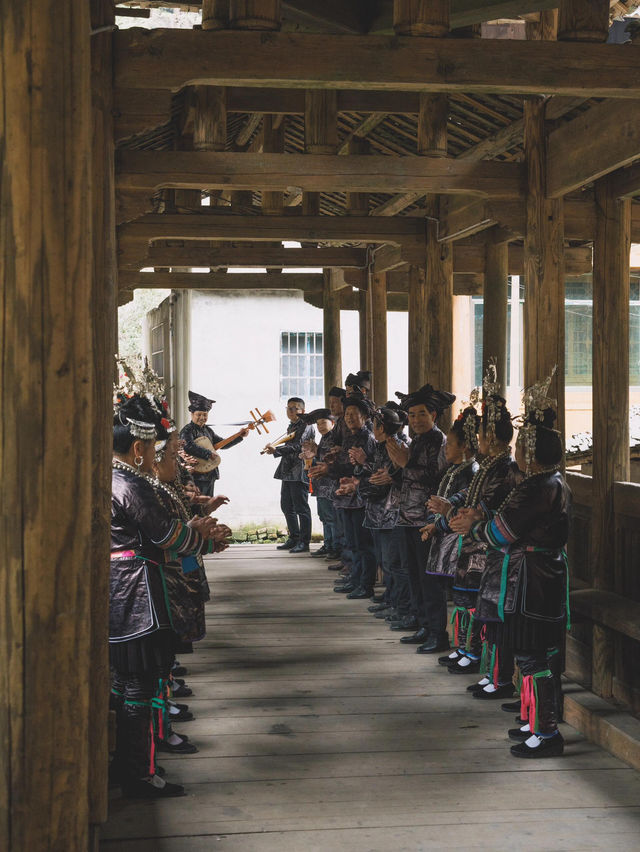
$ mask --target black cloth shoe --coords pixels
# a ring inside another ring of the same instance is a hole
[[[386,601],[385,594],[383,593],[381,594],[373,594],[373,595],[372,599],[373,603],[385,603]]]
[[[336,593],[347,594],[355,591],[356,587],[354,584],[349,583],[347,584],[339,585],[334,587],[334,592]]]
[[[473,697],[482,700],[497,700],[503,698],[510,698],[514,693],[515,689],[512,683],[510,683],[498,687],[494,692],[487,692],[482,688],[474,693]]]
[[[547,738],[539,738],[540,741],[538,746],[533,748],[527,745],[524,741],[516,745],[512,746],[510,750],[512,755],[519,758],[538,759],[548,757],[555,757],[563,755],[564,745],[564,739],[558,731],[554,736]]]
[[[329,550],[326,555],[326,559],[331,560],[340,560],[341,558],[341,551],[339,550]]]
[[[304,542],[299,542],[289,550],[290,555],[291,554],[307,553],[310,551],[309,544]]]
[[[477,682],[468,686],[467,687],[467,691],[470,692],[475,693],[475,692],[483,689],[485,685],[481,685],[481,684]]]
[[[464,667],[459,665],[457,662],[452,665],[448,666],[448,672],[455,675],[474,674],[478,673],[480,669],[480,660],[472,661],[469,665]]]
[[[397,611],[393,609],[390,605],[388,608],[379,611],[374,614],[374,618],[381,620],[386,620],[388,619],[393,620],[397,620],[398,616]]]
[[[192,712],[188,711],[181,711],[176,714],[170,714],[170,721],[173,723],[187,722],[196,719]]]
[[[371,598],[372,592],[363,588],[356,588],[351,592],[347,594],[347,599],[353,600],[366,599]]]
[[[163,740],[159,741],[156,745],[157,750],[159,751],[176,754],[193,754],[198,752],[198,748],[193,744],[183,739],[183,741],[175,745],[168,744],[168,741]]]
[[[391,623],[390,628],[393,631],[405,632],[418,630],[419,626],[416,618],[412,616],[405,616],[398,620]]]
[[[423,627],[418,629],[415,633],[409,636],[401,637],[400,642],[403,644],[419,644],[423,643],[426,639],[428,635],[428,631]]]
[[[178,698],[183,698],[191,696],[193,693],[192,689],[184,685],[181,686],[175,687],[172,690],[172,696]]]
[[[186,667],[176,663],[171,670],[171,674],[173,677],[186,675],[188,671]]]
[[[442,666],[448,666],[453,664],[457,662],[462,656],[457,649],[455,652],[456,656],[446,655],[438,658],[438,664]]]
[[[278,545],[276,549],[281,550],[290,550],[298,543],[297,539],[289,538],[282,544]]]
[[[122,793],[125,798],[142,799],[156,799],[163,798],[178,797],[186,795],[185,790],[183,786],[167,782],[163,782],[162,786],[156,786],[151,778],[148,780],[130,780],[122,784]]]
[[[504,703],[500,706],[502,710],[508,713],[519,713],[521,708],[521,701],[517,700],[512,702]]]
[[[519,742],[523,742],[531,736],[531,731],[523,731],[519,728],[508,729],[508,735],[509,739]]]
[[[438,653],[447,650],[450,646],[448,635],[449,634],[445,633],[440,635],[436,635],[432,634],[428,636],[427,640],[416,649],[417,653],[426,654]]]
[[[323,544],[319,549],[311,553],[311,556],[315,558],[325,557],[328,553],[328,551]]]
[[[339,571],[343,570],[345,566],[342,562],[338,562],[338,563],[328,565],[327,569],[331,571]]]
[[[369,612],[373,613],[382,612],[387,612],[390,608],[390,604],[384,603],[375,603],[367,608]]]

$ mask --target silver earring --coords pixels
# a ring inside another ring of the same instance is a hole
[[[138,470],[139,472],[141,468],[144,461],[144,458],[139,456],[134,457],[134,462]]]

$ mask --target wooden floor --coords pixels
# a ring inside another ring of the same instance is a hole
[[[432,659],[400,645],[395,635],[365,611],[368,601],[348,601],[332,592],[333,573],[326,571],[326,561],[279,554],[272,545],[242,545],[209,561],[213,598],[208,609],[208,637],[185,659],[194,696],[188,700],[197,719],[178,728],[200,747],[197,755],[179,758],[162,755],[168,778],[185,784],[189,796],[154,804],[112,799],[110,819],[103,833],[103,849],[130,852],[236,850],[243,852],[330,850],[385,852],[446,849],[529,850],[640,849],[640,774],[586,741],[574,730],[563,725],[567,746],[564,758],[525,762],[510,757],[506,729],[515,721],[492,702],[474,701],[464,689],[471,679],[452,677]]]

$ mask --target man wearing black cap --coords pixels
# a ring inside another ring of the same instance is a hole
[[[225,439],[218,435],[206,424],[209,412],[216,400],[209,399],[199,394],[189,391],[189,410],[191,414],[191,421],[180,431],[180,437],[184,442],[184,452],[198,459],[209,460],[214,456],[214,450],[203,447],[196,443],[197,438],[207,438],[213,447]],[[203,495],[214,496],[215,483],[220,477],[219,469],[216,467],[206,473],[193,472],[194,482]],[[243,429],[238,437],[227,444],[225,448],[234,446],[241,442],[249,433],[249,429]]]
[[[448,649],[449,643],[446,631],[446,603],[442,589],[434,582],[432,587],[423,581],[428,553],[428,544],[421,540],[420,528],[428,521],[427,501],[436,492],[440,473],[446,462],[444,455],[445,437],[437,425],[437,417],[456,400],[454,395],[444,391],[439,391],[427,384],[414,393],[400,396],[403,409],[408,412],[410,427],[414,436],[410,447],[390,443],[387,448],[392,461],[400,470],[394,490],[399,512],[394,538],[403,570],[400,580],[409,585],[401,591],[401,599],[406,600],[409,591],[410,611],[392,625],[392,630],[415,630],[413,636],[404,638],[404,642],[420,644],[422,654]]]

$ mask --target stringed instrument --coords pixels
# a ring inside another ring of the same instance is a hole
[[[285,433],[274,441],[269,446],[276,447],[287,442],[293,440],[296,436],[296,432],[290,433]],[[260,451],[260,454],[265,454],[267,450],[266,446],[264,449]]]
[[[276,417],[271,410],[267,410],[263,415],[256,406],[256,410],[249,410],[252,420],[247,422],[239,431],[233,434],[213,445],[209,438],[205,436],[197,438],[194,443],[207,450],[212,454],[210,458],[206,459],[198,459],[197,463],[193,466],[193,472],[199,474],[208,473],[217,468],[221,462],[221,458],[217,451],[225,447],[239,437],[240,437],[244,429],[255,430],[260,434],[262,428],[267,434],[269,430],[266,424],[275,421]]]

